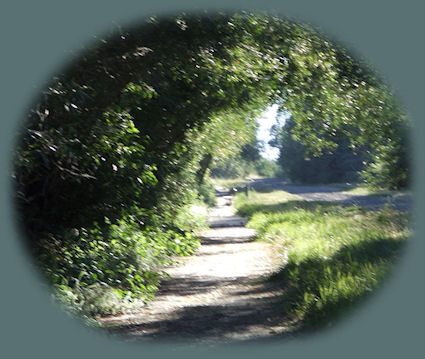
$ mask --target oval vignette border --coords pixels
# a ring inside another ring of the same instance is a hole
[[[165,345],[131,345],[101,336],[82,326],[79,321],[70,319],[48,301],[48,294],[31,269],[20,245],[16,243],[18,236],[14,231],[10,195],[10,163],[16,124],[21,121],[30,103],[43,86],[43,81],[71,57],[79,53],[80,44],[86,44],[89,38],[118,23],[131,24],[139,13],[141,17],[157,12],[163,14],[207,8],[213,10],[238,8],[264,10],[269,9],[321,27],[344,46],[356,50],[374,63],[377,71],[383,74],[396,89],[415,123],[413,138],[417,155],[424,145],[419,136],[424,132],[424,124],[418,120],[423,103],[419,96],[423,92],[420,81],[424,76],[420,63],[424,50],[420,48],[421,40],[420,15],[424,12],[412,1],[376,1],[372,3],[362,0],[353,5],[349,2],[302,0],[289,5],[289,1],[214,1],[214,9],[207,0],[177,1],[168,4],[129,0],[120,2],[93,0],[87,3],[81,0],[76,0],[71,4],[40,0],[33,4],[18,0],[0,12],[4,50],[2,58],[2,104],[1,159],[2,163],[1,190],[1,206],[3,237],[0,248],[2,284],[1,315],[2,350],[14,357],[26,357],[41,354],[46,358],[55,357],[72,358],[80,354],[101,356],[107,358],[128,355],[149,355],[197,357],[196,350],[175,350]],[[416,155],[415,171],[416,175],[415,195],[417,200],[414,211],[416,233],[389,281],[370,302],[356,309],[356,314],[333,330],[302,339],[265,346],[249,345],[214,349],[199,349],[204,357],[219,357],[221,350],[246,358],[266,355],[275,356],[295,354],[304,357],[357,357],[362,354],[397,357],[413,350],[419,351],[421,328],[423,288],[418,287],[422,280],[419,254],[424,245],[416,241],[425,232],[418,213],[423,213],[424,190],[418,184],[424,182],[423,164]],[[352,16],[353,21],[343,21]]]

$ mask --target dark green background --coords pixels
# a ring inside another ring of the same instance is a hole
[[[317,25],[342,44],[370,60],[376,68],[397,90],[398,94],[415,123],[413,138],[415,145],[415,234],[406,254],[393,275],[376,295],[335,328],[321,334],[291,342],[271,345],[247,345],[222,349],[202,348],[202,357],[220,357],[223,349],[225,356],[252,357],[341,358],[374,357],[385,358],[418,357],[422,347],[424,311],[423,307],[424,289],[422,256],[423,250],[424,212],[424,169],[422,157],[424,126],[422,115],[424,104],[424,10],[419,1],[383,1],[361,0],[353,1],[303,0],[285,1],[249,0],[137,1],[133,0],[11,1],[0,4],[0,83],[1,89],[0,158],[2,169],[0,180],[1,239],[0,244],[0,349],[5,358],[27,358],[31,357],[58,358],[92,357],[113,358],[158,356],[200,357],[193,349],[173,351],[171,346],[130,345],[104,337],[69,318],[58,308],[50,304],[49,295],[32,268],[13,227],[13,216],[10,200],[11,190],[9,180],[11,158],[17,125],[24,119],[30,102],[43,86],[44,82],[65,63],[72,60],[83,46],[89,45],[91,37],[117,24],[127,24],[147,14],[192,10],[204,8],[273,10]]]

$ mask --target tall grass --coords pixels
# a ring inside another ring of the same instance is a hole
[[[249,218],[248,226],[257,230],[257,238],[261,240],[269,240],[279,243],[285,252],[284,261],[280,269],[271,279],[280,281],[286,289],[283,302],[293,320],[302,327],[317,327],[330,323],[379,286],[392,269],[409,235],[408,222],[408,215],[386,207],[378,211],[372,211],[353,206],[349,207],[323,202],[309,202],[301,201],[283,191],[267,193],[253,193],[248,197],[239,194],[235,200],[235,205],[239,213]]]

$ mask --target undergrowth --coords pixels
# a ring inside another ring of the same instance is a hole
[[[90,322],[92,317],[129,311],[152,299],[158,288],[160,277],[168,275],[163,271],[164,266],[172,262],[174,256],[182,256],[191,255],[199,245],[199,241],[194,232],[206,225],[206,214],[205,205],[201,202],[195,202],[182,208],[167,227],[158,225],[148,226],[141,222],[142,214],[135,212],[112,225],[106,217],[104,224],[95,223],[91,228],[76,228],[69,230],[60,238],[48,237],[40,241],[37,250],[37,262],[53,288],[54,298],[70,312],[83,317]]]
[[[409,235],[407,214],[396,211],[389,206],[377,211],[373,211],[354,206],[346,207],[326,202],[311,202],[301,201],[282,191],[269,193],[251,193],[249,197],[237,195],[235,205],[239,213],[250,218],[247,226],[256,229],[258,240],[269,240],[281,244],[285,259],[279,271],[272,276],[271,280],[279,280],[287,289],[283,298],[287,311],[302,328],[314,328],[332,323],[336,317],[347,312],[352,306],[378,287],[391,271]]]

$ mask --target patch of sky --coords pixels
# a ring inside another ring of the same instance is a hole
[[[288,113],[279,114],[278,111],[279,106],[277,104],[273,104],[267,108],[257,120],[259,126],[257,132],[257,139],[264,144],[261,154],[264,158],[272,160],[276,160],[279,155],[279,149],[271,146],[267,143],[272,139],[271,130],[274,125],[282,126],[289,115]]]

